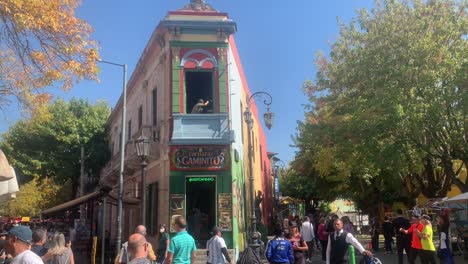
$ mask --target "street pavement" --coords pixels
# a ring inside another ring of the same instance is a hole
[[[373,254],[380,260],[382,264],[398,264],[398,255],[396,254],[385,254],[385,252],[377,252]],[[321,260],[321,256],[319,253],[315,253],[312,259],[309,263],[312,264],[318,264],[325,263],[325,262]],[[461,255],[456,255],[458,256],[454,256],[454,263],[457,264],[461,264],[468,263],[468,259],[463,259],[465,258]],[[360,264],[361,256],[357,256],[356,259],[356,264]],[[405,255],[404,263],[408,263]],[[437,259],[437,263],[439,263],[438,261]]]

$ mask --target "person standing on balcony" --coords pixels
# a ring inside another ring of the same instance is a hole
[[[204,108],[209,104],[209,100],[205,101],[203,99],[199,99],[197,103],[193,106],[191,113],[202,113],[204,112]]]

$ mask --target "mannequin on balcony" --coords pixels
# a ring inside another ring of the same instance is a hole
[[[205,101],[203,99],[199,99],[197,103],[193,107],[191,113],[195,113],[195,114],[199,113],[203,113],[205,109],[203,108],[205,107],[209,104],[209,100]]]

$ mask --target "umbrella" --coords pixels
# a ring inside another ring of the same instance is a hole
[[[6,157],[2,151],[1,149],[0,152],[0,182],[12,179],[15,176],[13,176],[11,168]]]
[[[8,200],[12,198],[16,198],[16,192],[20,191],[19,190],[19,188],[15,172],[13,168],[14,167],[9,166],[10,174],[14,177],[6,181],[0,181],[0,202],[3,202]]]
[[[453,197],[447,199],[441,202],[444,204],[455,203],[465,202],[468,202],[468,192],[466,192]]]

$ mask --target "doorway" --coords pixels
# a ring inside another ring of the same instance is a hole
[[[216,177],[212,176],[191,176],[186,178],[186,212],[188,227],[188,232],[193,236],[197,243],[197,247],[204,248],[206,247],[206,243],[210,237],[210,231],[216,224]]]

